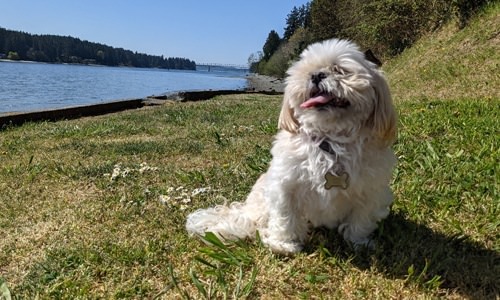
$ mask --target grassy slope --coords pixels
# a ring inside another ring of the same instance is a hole
[[[395,99],[400,100],[444,99],[493,98],[500,99],[500,30],[500,19],[499,6],[498,2],[489,7],[486,13],[482,13],[464,29],[459,31],[455,22],[451,22],[442,29],[423,38],[393,61],[389,62],[384,68],[388,75]]]
[[[186,103],[64,122],[31,124],[0,131],[0,274],[13,294],[21,298],[76,298],[80,297],[129,298],[178,298],[184,295],[200,298],[205,293],[249,295],[253,298],[371,298],[494,298],[499,296],[500,261],[498,179],[500,104],[498,89],[498,55],[490,51],[498,42],[498,36],[485,38],[499,28],[499,4],[464,31],[456,32],[451,26],[431,36],[386,66],[400,114],[400,133],[395,149],[399,159],[393,185],[396,197],[393,212],[376,234],[378,249],[369,253],[355,253],[335,232],[315,231],[305,252],[293,258],[277,257],[254,242],[224,247],[213,241],[210,247],[187,237],[183,227],[186,214],[194,209],[229,200],[242,200],[270,159],[268,152],[276,126],[281,97],[261,96],[226,96],[202,103]],[[441,54],[443,45],[465,62],[457,66]],[[492,61],[488,66],[476,62],[478,57]],[[472,47],[460,47],[466,40],[475,41]],[[208,188],[205,192],[193,194],[196,188]],[[0,281],[0,295],[5,288]],[[470,93],[471,87],[481,92]]]

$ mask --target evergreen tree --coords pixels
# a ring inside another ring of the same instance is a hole
[[[265,43],[263,47],[263,58],[264,60],[268,60],[274,53],[279,47],[281,43],[281,39],[278,34],[275,30],[271,30]]]
[[[286,26],[284,30],[284,32],[283,39],[286,40],[290,40],[289,39],[297,29],[301,27],[300,12],[298,8],[294,6],[291,12],[287,15],[286,22]]]
[[[309,27],[311,21],[310,12],[310,4],[308,3],[303,5],[298,8],[294,6],[291,12],[287,16],[286,22],[286,26],[284,29],[284,34],[283,39],[288,41],[295,32],[300,28],[305,28]]]
[[[303,5],[299,8],[301,24],[303,28],[309,28],[311,24],[311,15],[310,11],[311,5],[309,1],[308,3],[307,3]]]

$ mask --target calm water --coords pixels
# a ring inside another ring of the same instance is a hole
[[[23,62],[12,62],[0,61],[0,113],[23,111],[30,111],[100,103],[116,100],[141,98],[153,95],[160,95],[177,91],[194,90],[240,89],[246,86],[245,72],[241,70],[218,70],[210,72],[202,71],[178,71],[154,69],[143,69],[135,68],[50,64]]]

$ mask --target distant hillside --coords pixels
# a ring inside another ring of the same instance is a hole
[[[176,69],[195,70],[197,66],[195,62],[185,58],[166,58],[162,56],[154,56],[114,47],[87,41],[83,41],[77,38],[52,35],[34,35],[27,33],[0,28],[0,58],[6,58],[16,60],[38,61],[41,62],[64,63],[97,64],[111,66],[124,66],[153,68]]]
[[[460,30],[458,20],[452,21],[439,30],[423,37],[400,55],[391,60],[383,67],[389,79],[394,96],[395,101],[417,99],[500,99],[500,1],[487,6],[470,20],[469,24]]]

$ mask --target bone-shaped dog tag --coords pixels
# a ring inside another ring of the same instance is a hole
[[[325,175],[325,179],[326,181],[324,187],[328,190],[332,188],[333,187],[339,187],[346,190],[349,184],[349,175],[345,172],[340,175],[335,175],[328,171]]]

